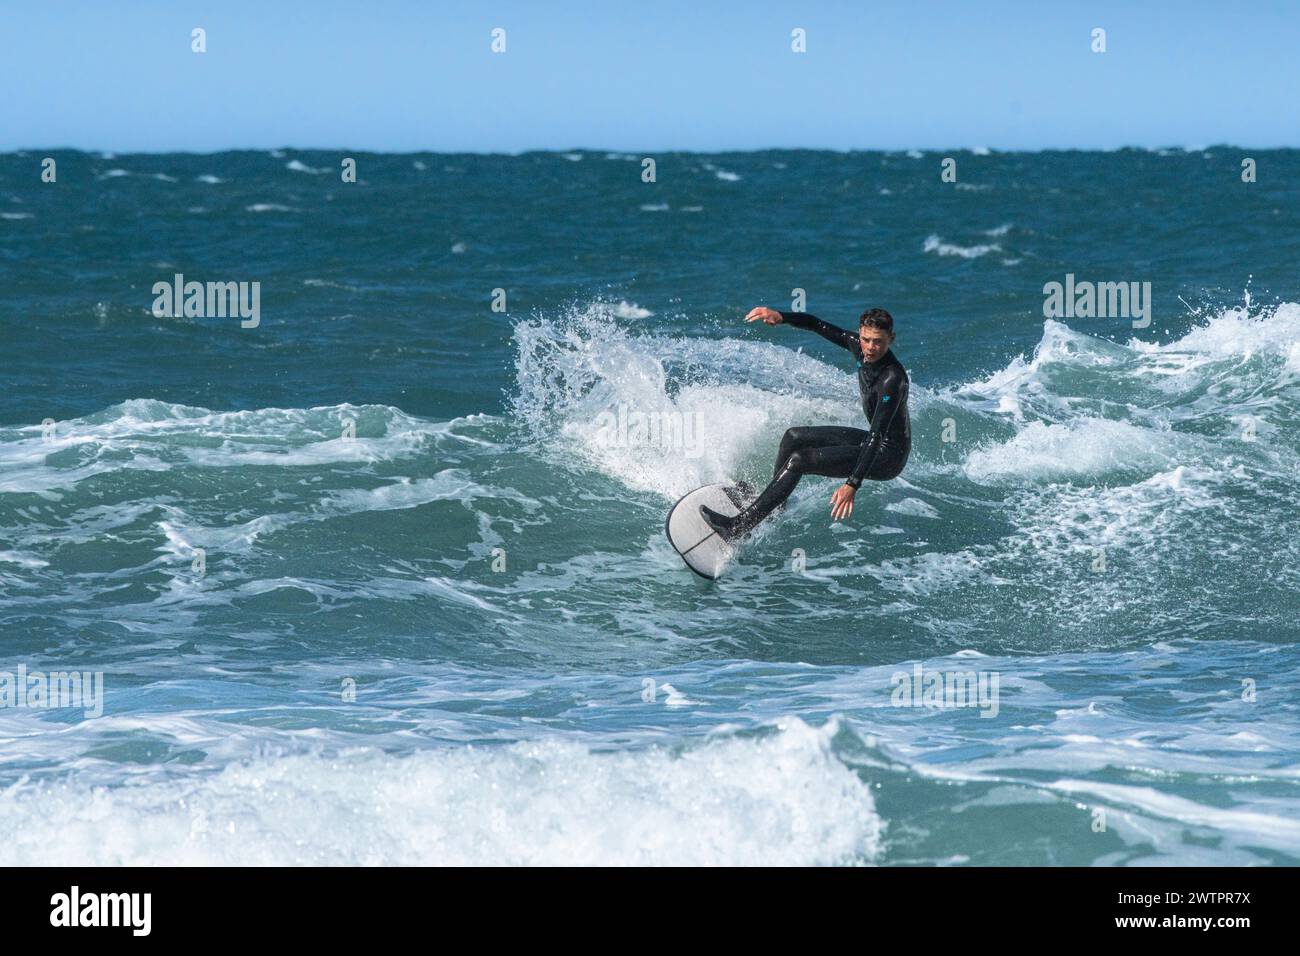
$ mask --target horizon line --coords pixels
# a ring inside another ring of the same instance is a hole
[[[266,154],[280,152],[367,153],[377,155],[458,155],[515,157],[538,153],[559,155],[581,153],[631,156],[672,154],[705,155],[785,152],[880,153],[973,153],[977,155],[1064,152],[1105,153],[1128,151],[1148,152],[1177,151],[1192,153],[1221,149],[1268,151],[1300,150],[1300,143],[1283,145],[1247,145],[1222,142],[1205,144],[1166,144],[1155,146],[1128,144],[1107,147],[1055,146],[1006,148],[981,144],[961,146],[917,146],[885,148],[810,146],[779,146],[707,149],[684,149],[676,148],[634,149],[587,146],[560,147],[534,147],[512,150],[378,149],[348,146],[304,146],[282,145],[271,147],[237,146],[198,150],[184,149],[113,149],[71,146],[26,146],[0,150],[0,156],[17,155],[39,152],[70,152],[109,157],[136,155],[183,155],[208,156],[226,153],[245,152]]]

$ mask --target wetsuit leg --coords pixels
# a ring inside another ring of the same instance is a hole
[[[861,453],[860,443],[818,447],[805,447],[791,453],[786,459],[782,468],[759,496],[737,516],[727,519],[715,513],[705,512],[705,520],[722,535],[730,539],[746,534],[786,501],[804,474],[843,478],[851,476]],[[867,478],[873,480],[888,480],[897,476],[906,460],[906,455],[883,452],[876,459]]]
[[[859,445],[868,439],[868,432],[857,428],[828,426],[801,426],[788,429],[784,434],[781,440],[773,472],[773,478],[778,476],[790,455],[797,451],[812,448],[845,445]]]
[[[861,429],[836,426],[800,426],[787,429],[781,440],[773,472],[773,481],[778,478],[790,457],[796,452],[812,449],[848,445],[859,446],[868,439],[869,433]],[[774,510],[784,508],[784,497],[774,506]],[[851,471],[842,476],[846,477]]]

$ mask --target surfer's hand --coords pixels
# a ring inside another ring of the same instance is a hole
[[[756,307],[747,314],[745,321],[750,322],[758,320],[762,320],[765,324],[772,325],[779,324],[783,321],[780,312],[767,307]]]
[[[835,491],[831,498],[831,513],[833,520],[839,521],[848,517],[852,514],[854,497],[856,489],[849,485],[845,484]]]

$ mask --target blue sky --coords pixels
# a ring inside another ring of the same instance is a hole
[[[1054,2],[727,2],[723,0],[493,3],[381,0],[369,2],[49,2],[3,0],[0,16],[0,150],[61,147],[154,152],[290,146],[392,151],[518,151],[527,149],[708,150],[786,147],[869,149],[988,147],[1006,149],[1231,144],[1260,147],[1300,145],[1300,3]],[[796,26],[807,30],[807,53],[792,53],[790,35]],[[207,30],[208,53],[191,53],[190,30]],[[506,29],[506,53],[490,52],[492,28]],[[1094,27],[1106,29],[1107,53],[1090,51]]]

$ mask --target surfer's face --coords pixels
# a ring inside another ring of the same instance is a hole
[[[862,354],[865,360],[869,362],[877,361],[885,354],[893,340],[893,336],[884,332],[880,329],[868,326],[862,326],[859,331],[859,340]]]

